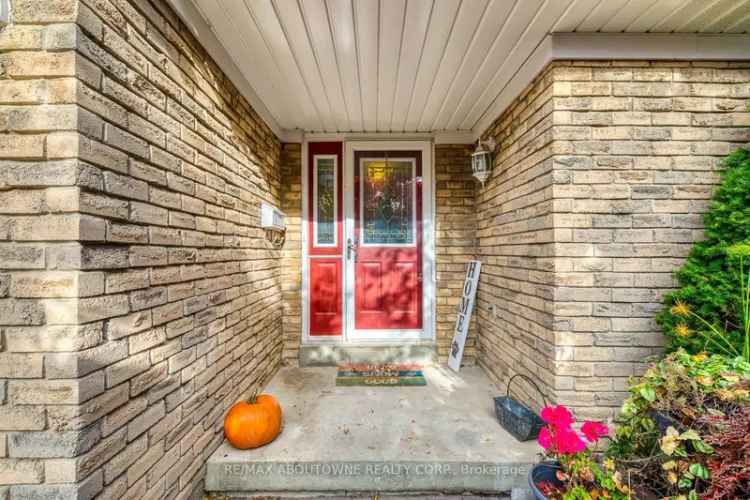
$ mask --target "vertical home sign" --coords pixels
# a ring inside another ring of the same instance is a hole
[[[481,265],[481,261],[470,261],[468,264],[467,272],[458,311],[458,315],[454,330],[454,336],[451,345],[451,349],[448,361],[448,366],[455,371],[459,371],[472,313],[476,294]]]

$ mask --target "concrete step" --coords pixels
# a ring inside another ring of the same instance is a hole
[[[419,343],[415,344],[354,346],[350,345],[310,345],[300,346],[299,361],[301,367],[328,366],[335,366],[343,362],[370,363],[407,363],[411,362],[423,364],[437,363],[437,352],[435,343]]]
[[[215,458],[208,463],[205,488],[208,492],[230,496],[282,495],[292,493],[299,495],[414,495],[507,495],[517,499],[525,498],[529,492],[527,479],[530,463],[415,461],[327,461],[305,462],[248,462],[244,460],[219,459]]]
[[[527,475],[540,449],[534,441],[519,443],[499,425],[494,414],[493,397],[500,393],[479,367],[464,367],[458,374],[441,365],[425,365],[426,386],[368,387],[335,386],[337,369],[332,367],[282,368],[264,389],[277,397],[283,409],[284,427],[280,436],[270,444],[254,450],[236,450],[225,441],[208,460],[205,487],[207,492],[232,496],[342,495],[346,496],[381,495],[511,495],[521,500],[528,491]]]

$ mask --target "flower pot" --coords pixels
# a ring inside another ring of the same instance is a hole
[[[661,433],[661,434],[665,434],[667,430],[670,426],[674,428],[679,431],[683,430],[683,425],[678,421],[673,418],[670,415],[654,410],[649,411],[649,415],[655,422]]]
[[[529,472],[529,485],[537,500],[547,500],[547,498],[542,492],[539,486],[540,483],[547,482],[551,483],[556,486],[562,486],[565,484],[557,478],[556,473],[560,468],[560,464],[557,462],[548,461],[550,462],[542,462],[533,466]]]

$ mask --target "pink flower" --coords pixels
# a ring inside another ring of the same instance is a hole
[[[576,431],[568,427],[564,429],[558,429],[555,433],[555,445],[558,452],[563,454],[580,452],[586,449],[586,444],[580,437]]]
[[[574,420],[572,415],[568,409],[562,405],[557,406],[548,406],[542,409],[541,414],[542,419],[549,424],[557,428],[569,428]]]
[[[581,428],[581,430],[589,442],[593,442],[597,441],[601,437],[608,435],[609,430],[607,426],[601,422],[593,421],[585,421]]]
[[[546,450],[551,447],[553,441],[553,437],[548,427],[545,427],[540,430],[538,438],[538,443]]]
[[[542,429],[541,428],[538,439],[538,443],[546,450],[551,449],[554,453],[563,454],[573,454],[586,450],[586,444],[579,433],[572,428],[572,424],[574,420],[573,416],[569,410],[563,405],[556,406],[548,406],[542,409],[541,414],[542,419],[549,424]],[[597,422],[587,422],[586,429],[586,437],[590,440],[590,436],[597,436],[606,434],[608,430],[605,425]]]

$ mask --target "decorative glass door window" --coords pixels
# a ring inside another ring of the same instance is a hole
[[[336,224],[337,202],[337,155],[315,155],[314,162],[313,203],[315,246],[336,246]]]
[[[305,192],[305,237],[307,249],[307,255],[303,263],[306,268],[303,278],[307,280],[308,285],[305,298],[307,310],[308,332],[311,338],[324,338],[328,336],[341,336],[343,332],[343,249],[342,142],[309,142],[306,147],[308,152],[305,168],[308,188]]]
[[[363,158],[361,166],[361,236],[362,245],[394,245],[401,246],[415,244],[415,164],[413,159],[371,159]]]

